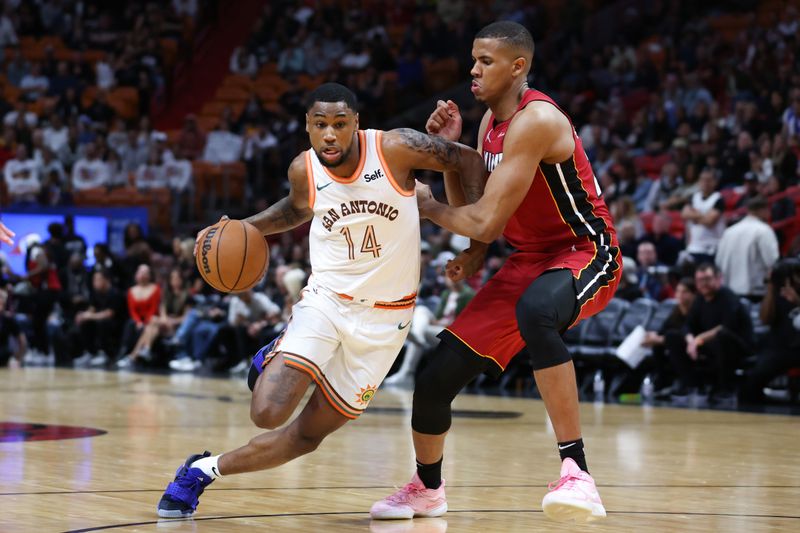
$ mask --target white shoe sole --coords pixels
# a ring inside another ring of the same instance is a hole
[[[378,520],[397,520],[417,518],[432,518],[439,517],[446,513],[448,509],[448,505],[445,501],[443,504],[431,510],[421,513],[414,513],[408,508],[404,509],[400,508],[392,509],[376,513],[370,512],[371,518]]]
[[[543,502],[542,508],[545,515],[552,520],[560,522],[569,522],[584,523],[606,517],[606,512],[602,504],[586,502],[566,501],[550,501],[548,502]]]

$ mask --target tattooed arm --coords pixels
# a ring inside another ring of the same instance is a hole
[[[291,188],[288,196],[280,200],[265,210],[246,219],[246,221],[252,224],[265,235],[280,233],[294,228],[312,219],[313,212],[309,203],[309,183],[306,170],[305,151],[294,159],[289,168],[288,173]]]
[[[424,169],[458,174],[463,191],[463,199],[471,203],[476,201],[481,197],[486,180],[486,173],[482,158],[476,151],[462,144],[446,140],[440,137],[431,136],[412,129],[401,128],[385,132],[382,138],[382,148],[391,171],[400,186],[409,191],[414,189],[413,169]],[[451,183],[448,189],[448,198],[454,188]],[[453,199],[458,202],[458,192],[456,189]]]

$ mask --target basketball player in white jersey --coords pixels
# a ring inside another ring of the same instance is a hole
[[[218,477],[272,468],[315,450],[326,436],[360,415],[366,408],[403,345],[412,316],[419,279],[420,247],[419,217],[413,172],[416,168],[460,173],[473,177],[466,182],[480,181],[485,172],[481,155],[465,146],[404,128],[390,131],[360,130],[355,95],[342,85],[327,83],[314,90],[309,98],[305,123],[312,148],[296,157],[287,171],[291,187],[289,195],[266,210],[247,219],[265,235],[287,231],[311,219],[310,246],[312,274],[284,334],[257,354],[264,357],[263,371],[255,381],[251,404],[251,419],[259,428],[274,429],[286,423],[312,382],[317,387],[297,418],[282,428],[259,435],[240,448],[221,455],[191,455],[179,469],[158,504],[158,516],[172,518],[191,516],[205,487]]]

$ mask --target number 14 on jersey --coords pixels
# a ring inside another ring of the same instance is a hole
[[[382,245],[378,243],[375,233],[373,225],[368,225],[363,236],[362,242],[360,250],[363,253],[372,253],[374,258],[379,258]],[[345,237],[348,247],[348,256],[350,260],[355,260],[355,253],[354,242],[352,238],[351,232],[349,227],[343,227],[340,231]]]

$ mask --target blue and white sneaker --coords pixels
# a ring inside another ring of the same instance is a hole
[[[267,357],[272,354],[276,345],[286,331],[284,330],[274,339],[267,345],[261,348],[255,355],[252,360],[247,379],[247,383],[250,390],[253,391],[256,382],[258,378],[263,371],[264,367],[264,362]]]
[[[193,468],[189,465],[199,459],[212,456],[208,450],[201,454],[196,454],[189,457],[184,464],[180,466],[176,473],[174,481],[169,483],[158,504],[157,511],[159,518],[182,518],[192,516],[199,503],[199,497],[207,486],[215,480],[198,468]]]

